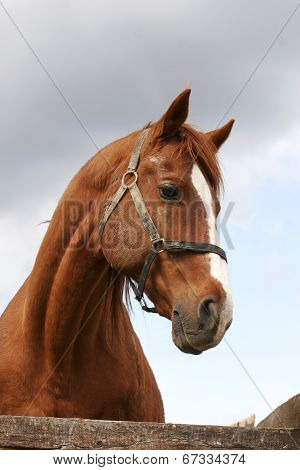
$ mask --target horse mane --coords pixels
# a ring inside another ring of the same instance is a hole
[[[113,348],[114,344],[120,340],[122,335],[121,332],[119,319],[123,310],[122,301],[124,293],[125,291],[125,302],[128,312],[132,310],[130,301],[128,281],[125,275],[114,270],[115,269],[110,269],[110,280],[108,288],[106,290],[106,303],[104,312],[102,325],[105,336],[105,341],[107,352],[114,356]]]

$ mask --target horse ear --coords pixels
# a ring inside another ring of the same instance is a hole
[[[232,119],[222,127],[206,133],[206,137],[212,142],[217,149],[219,149],[224,142],[226,141],[230,134],[233,125],[235,121],[236,120]]]
[[[191,89],[187,89],[177,96],[170,106],[166,112],[158,122],[160,129],[158,133],[159,137],[170,137],[174,135],[187,118],[189,109],[189,100]]]

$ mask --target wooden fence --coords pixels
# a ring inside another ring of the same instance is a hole
[[[186,449],[204,450],[217,449],[300,449],[300,429],[280,429],[240,428],[220,426],[211,426],[124,422],[90,420],[80,419],[46,418],[5,416],[0,416],[0,449],[96,449],[100,450],[113,449]]]

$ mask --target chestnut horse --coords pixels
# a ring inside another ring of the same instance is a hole
[[[89,418],[115,420],[164,421],[163,403],[154,376],[145,356],[123,301],[124,288],[128,279],[137,280],[152,245],[128,191],[116,206],[107,222],[101,240],[98,233],[99,224],[108,202],[119,188],[122,176],[126,171],[136,141],[143,131],[137,131],[103,148],[85,164],[71,181],[54,212],[31,273],[0,318],[0,414]],[[216,153],[229,134],[234,120],[216,130],[202,134],[185,123],[188,113],[190,92],[188,88],[176,98],[161,119],[147,126],[147,137],[140,151],[138,169],[138,184],[144,203],[163,239],[182,240],[217,245],[216,219],[219,209],[218,192],[222,181]],[[232,320],[232,305],[228,282],[226,261],[215,252],[202,253],[162,251],[155,259],[147,276],[145,291],[159,314],[171,320],[173,341],[183,352],[198,354],[220,342]]]

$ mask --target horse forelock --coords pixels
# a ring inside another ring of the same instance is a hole
[[[184,158],[184,155],[188,154],[196,162],[207,179],[212,189],[217,193],[223,188],[223,183],[221,169],[218,161],[216,149],[210,140],[206,137],[205,133],[199,132],[189,124],[183,124],[178,130],[177,134],[174,136],[177,140],[173,157]],[[158,149],[162,148],[166,143],[168,138],[160,138],[159,136],[161,131],[159,123],[152,124],[150,121],[144,128],[150,128],[150,140],[155,141]]]

